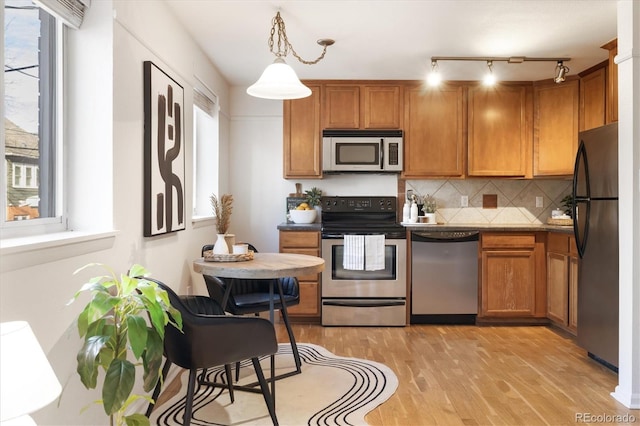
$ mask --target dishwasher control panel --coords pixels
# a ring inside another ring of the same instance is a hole
[[[479,238],[479,231],[475,230],[468,231],[411,231],[412,240],[419,241],[441,241],[445,240],[456,241],[477,241]]]

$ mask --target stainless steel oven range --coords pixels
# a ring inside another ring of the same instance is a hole
[[[406,304],[407,285],[406,276],[406,231],[397,221],[397,197],[381,197],[349,196],[345,197],[322,197],[322,256],[325,261],[325,269],[322,275],[321,305],[323,326],[406,326],[407,309]],[[360,264],[353,264],[355,244],[355,260],[365,260]],[[370,257],[368,250],[375,255]]]

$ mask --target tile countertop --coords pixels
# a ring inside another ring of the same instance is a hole
[[[565,226],[542,224],[488,224],[484,223],[472,224],[436,224],[434,225],[418,223],[412,224],[402,223],[402,225],[411,230],[422,230],[447,231],[470,230],[504,232],[542,232],[546,231],[573,234],[573,226]]]
[[[573,226],[563,226],[543,224],[488,224],[484,223],[472,224],[440,224],[434,225],[417,223],[415,224],[402,224],[406,228],[412,230],[431,230],[446,231],[471,230],[505,232],[541,232],[548,231],[562,233],[573,234]],[[321,223],[302,224],[287,223],[282,223],[277,226],[277,230],[296,231],[321,231]]]

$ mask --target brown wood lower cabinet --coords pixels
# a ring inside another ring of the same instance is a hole
[[[519,321],[529,323],[546,322],[546,299],[545,284],[544,243],[544,233],[523,233],[506,232],[502,233],[482,233],[480,239],[481,254],[480,301],[478,322],[500,322]]]
[[[292,321],[307,322],[320,322],[320,292],[321,274],[312,274],[298,277],[300,289],[300,304],[296,306],[289,308],[288,311]],[[299,231],[279,230],[279,251],[282,253],[293,253],[302,254],[320,257],[320,232],[316,231]]]
[[[549,232],[547,240],[547,317],[555,324],[575,334],[577,330],[577,307],[578,275],[578,260],[574,238],[570,235]]]

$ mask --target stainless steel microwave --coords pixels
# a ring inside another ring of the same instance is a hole
[[[398,173],[402,171],[403,163],[403,135],[401,130],[323,130],[323,172],[328,173],[355,172],[373,172],[382,173],[387,172]]]

